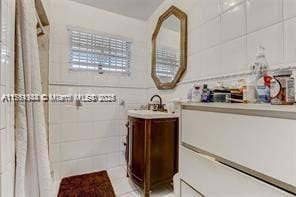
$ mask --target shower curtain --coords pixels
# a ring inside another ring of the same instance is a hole
[[[15,197],[52,197],[52,183],[50,171],[46,130],[45,123],[43,103],[37,102],[16,102],[15,106],[16,158],[15,181]],[[15,94],[42,94],[40,70],[40,65],[38,47],[36,26],[37,22],[34,0],[16,0],[16,24],[15,57]]]

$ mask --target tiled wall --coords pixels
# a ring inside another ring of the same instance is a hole
[[[0,197],[12,197],[13,195],[14,189],[13,185],[14,181],[14,107],[13,103],[4,103],[0,102],[0,112],[1,110],[0,119]],[[0,84],[0,95],[14,92],[14,26],[15,0],[0,0],[1,20],[1,33],[0,31],[1,36],[0,51],[1,51]]]
[[[260,44],[266,48],[267,58],[271,67],[276,67],[296,65],[296,4],[296,0],[194,0],[166,0],[147,22],[150,24],[150,34],[153,32],[158,16],[172,4],[176,5],[187,13],[189,22],[188,33],[188,39],[189,43],[188,52],[188,65],[186,74],[182,81],[175,90],[165,91],[160,91],[156,90],[152,81],[150,83],[152,93],[159,93],[168,99],[175,97],[179,97],[186,98],[186,92],[192,86],[194,81],[203,78],[243,72],[249,70],[250,66],[255,59],[257,48]]]
[[[127,120],[126,110],[137,107],[146,102],[145,97],[146,93],[145,89],[149,76],[145,74],[150,72],[150,67],[146,67],[147,51],[145,23],[134,19],[111,13],[67,0],[52,0],[44,2],[50,19],[50,44],[49,93],[71,94],[76,93],[93,93],[100,94],[113,93],[119,98],[125,101],[125,105],[121,106],[118,102],[114,104],[85,104],[78,108],[72,104],[50,104],[49,110],[50,156],[52,170],[55,179],[59,179],[63,177],[73,175],[115,167],[124,164],[123,143],[126,133],[125,124]],[[133,39],[132,50],[131,76],[112,74],[106,74],[100,75],[96,72],[78,71],[70,71],[68,62],[69,54],[69,39],[67,29],[68,25],[80,27],[96,31],[119,35]]]

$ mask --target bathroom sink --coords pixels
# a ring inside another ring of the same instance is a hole
[[[170,118],[175,118],[179,117],[179,114],[175,113],[170,113],[157,111],[145,110],[128,110],[128,116],[135,117],[135,118],[152,119]]]

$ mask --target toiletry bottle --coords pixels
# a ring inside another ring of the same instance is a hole
[[[265,52],[265,48],[261,46],[259,46],[257,52],[255,61],[252,66],[251,70],[253,75],[255,75],[255,80],[259,80],[260,78],[268,75],[268,71],[269,67],[268,63],[266,59]]]
[[[269,103],[270,101],[270,93],[268,84],[267,80],[269,80],[268,72],[269,66],[267,60],[266,61],[265,51],[264,47],[260,46],[259,45],[258,49],[255,62],[253,64],[251,69],[252,73],[251,80],[250,82],[251,88],[255,87],[255,94],[256,102],[260,102]]]
[[[192,102],[201,102],[202,90],[201,86],[197,85],[194,85],[193,89],[192,90]]]
[[[187,101],[190,102],[192,101],[192,90],[194,89],[190,88],[187,93]]]
[[[210,90],[208,88],[207,84],[205,84],[204,83],[201,97],[201,101],[203,102],[207,102],[205,103],[210,102]]]

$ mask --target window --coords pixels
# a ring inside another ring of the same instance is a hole
[[[91,32],[83,31],[71,28],[69,29],[70,37],[70,43],[71,47],[70,58],[70,68],[77,70],[89,70],[96,71],[101,74],[106,72],[123,73],[130,74],[131,52],[131,41],[112,35],[99,34]]]
[[[162,78],[167,79],[173,80],[180,66],[180,54],[179,49],[175,49],[170,47],[166,47],[162,46],[163,47],[157,47],[157,51],[156,54],[157,56],[156,61],[157,59],[156,65],[157,63],[156,71],[157,75]]]
[[[157,66],[156,68],[156,72],[159,77],[173,80],[180,66],[180,54],[178,49],[176,49],[169,47],[158,47],[156,50],[156,57],[157,55],[156,62]]]

